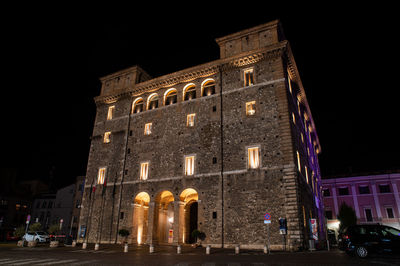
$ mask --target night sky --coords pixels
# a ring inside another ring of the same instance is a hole
[[[228,9],[214,7],[203,2],[194,2],[185,9],[153,2],[148,5],[137,5],[134,9],[123,5],[87,8],[67,6],[17,6],[1,10],[9,16],[1,18],[2,42],[2,66],[6,69],[2,74],[2,154],[1,167],[17,169],[19,178],[30,179],[37,178],[48,181],[51,176],[58,186],[66,185],[79,175],[85,175],[91,135],[95,116],[95,105],[92,98],[100,94],[100,77],[137,64],[147,71],[152,77],[156,77],[218,59],[220,50],[213,39],[280,18],[286,37],[291,45],[317,129],[322,149],[320,160],[322,177],[376,171],[400,169],[399,106],[399,92],[396,56],[398,50],[396,8],[387,6],[294,6],[289,4],[256,6],[236,5],[230,2]]]

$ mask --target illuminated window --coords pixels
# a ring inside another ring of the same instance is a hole
[[[97,185],[98,184],[104,184],[106,172],[106,168],[104,166],[102,169],[101,167],[98,171]]]
[[[296,121],[294,113],[292,113],[292,120],[295,125],[296,123]]]
[[[149,168],[149,162],[143,162],[145,163],[141,163],[140,176],[140,180],[147,180],[148,176]]]
[[[152,123],[147,123],[146,125],[145,123],[144,134],[145,135],[150,135],[152,132]]]
[[[248,168],[255,169],[255,168],[259,168],[260,164],[259,151],[259,147],[251,147],[249,148],[248,149]]]
[[[254,85],[254,72],[253,68],[248,68],[250,69],[245,69],[244,72],[244,85],[245,87],[248,86]]]
[[[105,132],[104,134],[104,138],[103,142],[106,143],[110,143],[110,138],[111,132]]]
[[[189,83],[191,84],[186,85],[183,90],[184,94],[184,101],[186,101],[191,100],[196,98],[196,88],[194,84],[193,83]]]
[[[195,157],[193,156],[186,156],[185,159],[185,175],[190,176],[188,175],[193,175],[194,173],[194,165]]]
[[[113,118],[113,114],[115,107],[116,106],[111,106],[108,108],[107,119],[108,120],[112,120]]]
[[[196,114],[191,114],[187,115],[187,127],[194,127],[195,115]]]
[[[298,171],[301,172],[301,171],[300,156],[298,151],[296,151],[297,157]]]
[[[288,77],[288,81],[289,89],[290,93],[292,93],[292,86],[290,77]]]
[[[157,93],[154,93],[149,96],[147,106],[147,110],[150,110],[158,108],[158,102],[159,98]]]
[[[306,165],[305,167],[305,171],[306,179],[307,183],[309,183],[308,173],[308,169]]]
[[[177,103],[177,90],[175,89],[168,89],[164,95],[164,105],[166,106],[171,105]]]
[[[254,101],[250,101],[252,102],[247,102],[246,105],[246,115],[251,116],[249,115],[254,115],[256,111],[255,106],[256,108],[256,102]]]
[[[138,98],[136,99],[135,99],[132,105],[132,113],[138,113],[143,111],[144,103],[144,102],[142,98]]]
[[[16,204],[16,209],[17,211],[20,210],[21,205],[20,204]]]
[[[205,96],[209,96],[215,94],[215,81],[212,79],[210,78],[203,81],[201,89],[202,93],[202,97]]]

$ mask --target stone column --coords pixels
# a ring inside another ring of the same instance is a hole
[[[154,225],[155,216],[159,216],[154,214],[156,209],[158,211],[159,204],[154,202],[150,202],[149,204],[148,215],[148,223],[147,238],[146,243],[148,244],[152,244],[153,242],[153,236],[154,230],[156,225]],[[158,219],[157,220],[158,222]]]
[[[182,229],[181,231],[181,228],[182,224],[180,222],[181,209],[181,205],[185,203],[184,202],[178,201],[174,201],[174,214],[173,233],[173,244],[178,244],[182,243],[182,238],[180,237]]]

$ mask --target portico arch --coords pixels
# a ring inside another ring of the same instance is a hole
[[[174,197],[171,191],[166,190],[161,192],[156,196],[155,201],[154,213],[153,240],[159,243],[173,243],[173,235],[174,213],[174,205],[173,207]]]
[[[180,222],[182,234],[182,243],[194,243],[195,239],[191,236],[193,231],[198,228],[198,194],[196,190],[192,188],[184,189],[180,195],[180,200],[183,204],[183,213],[181,210],[181,222]]]
[[[148,228],[148,213],[150,198],[149,194],[145,192],[141,192],[136,195],[134,201],[133,224],[133,241],[135,241],[139,244],[141,244],[145,242],[147,238]]]

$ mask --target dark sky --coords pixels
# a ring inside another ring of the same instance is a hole
[[[47,181],[51,172],[58,185],[66,185],[79,175],[85,175],[90,141],[95,115],[95,107],[93,99],[100,91],[99,77],[130,66],[138,64],[154,77],[218,59],[219,48],[213,39],[276,19],[281,19],[285,34],[291,45],[316,125],[322,148],[320,159],[322,176],[394,169],[399,169],[399,130],[398,79],[396,59],[398,50],[396,8],[388,6],[372,6],[325,5],[295,6],[287,4],[257,6],[230,2],[223,8],[214,8],[212,3],[196,2],[186,8],[153,2],[132,8],[124,5],[85,8],[68,6],[17,6],[2,10],[1,29],[3,74],[2,79],[2,156],[1,167],[18,169],[20,178],[40,178]]]

